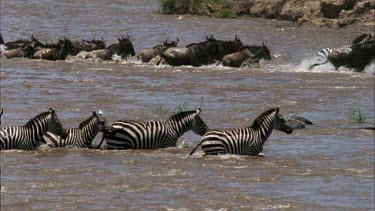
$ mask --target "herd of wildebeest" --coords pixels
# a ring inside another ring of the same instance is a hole
[[[197,146],[192,150],[191,155],[200,145],[206,154],[225,154],[258,155],[262,152],[264,143],[274,129],[290,134],[295,129],[303,128],[307,124],[313,124],[308,120],[302,117],[296,116],[289,121],[285,120],[279,112],[279,108],[269,109],[258,116],[250,127],[235,129],[228,129],[210,130],[199,116],[201,109],[186,111],[173,115],[165,121],[144,122],[140,121],[118,120],[109,125],[101,112],[93,112],[92,116],[82,122],[78,128],[64,129],[57,117],[56,112],[52,109],[39,115],[32,119],[23,126],[0,127],[0,150],[17,149],[33,150],[42,145],[53,147],[91,147],[93,140],[99,131],[103,133],[102,143],[104,139],[110,149],[152,149],[176,146],[178,138],[190,130],[203,137]],[[177,47],[179,39],[172,41],[166,40],[153,48],[142,50],[136,55],[134,48],[129,36],[117,38],[119,43],[106,47],[104,40],[82,40],[76,41],[65,38],[59,39],[57,43],[42,43],[32,35],[30,39],[4,43],[0,33],[1,41],[1,57],[13,58],[18,57],[25,57],[35,59],[58,60],[65,60],[68,55],[76,55],[83,51],[86,59],[92,58],[106,60],[110,60],[116,55],[126,59],[133,56],[143,62],[157,60],[156,64],[164,63],[173,66],[185,65],[200,66],[221,62],[223,66],[239,67],[256,64],[262,59],[271,60],[270,51],[265,42],[260,45],[244,45],[237,36],[231,41],[218,40],[212,36],[207,36],[204,41],[190,44],[184,47]],[[358,72],[363,71],[367,65],[374,61],[375,53],[375,43],[374,34],[362,34],[353,40],[351,45],[339,48],[330,48],[322,49],[318,54],[321,58],[320,62],[313,64],[310,68],[330,62],[337,68],[344,66],[353,69]],[[357,128],[375,130],[371,128]],[[0,125],[2,112],[0,112]]]
[[[166,40],[159,44],[149,49],[145,49],[141,51],[136,55],[131,39],[127,36],[118,38],[118,43],[107,46],[103,38],[96,40],[71,40],[67,38],[59,39],[57,43],[42,43],[32,34],[29,39],[22,39],[5,43],[0,33],[1,57],[11,58],[22,57],[35,59],[56,60],[65,60],[68,55],[74,56],[82,52],[86,52],[83,57],[87,59],[93,58],[95,59],[110,60],[116,56],[120,56],[124,59],[135,56],[138,61],[147,62],[157,59],[156,64],[168,64],[172,66],[189,65],[194,67],[216,63],[220,63],[224,66],[237,67],[241,67],[258,64],[261,59],[270,60],[272,56],[265,40],[261,45],[244,45],[240,39],[236,35],[234,40],[226,41],[216,39],[213,35],[207,36],[204,41],[183,46],[177,46],[179,41],[177,37],[175,41]],[[342,66],[352,69],[357,72],[363,71],[375,58],[375,43],[374,34],[365,34],[356,37],[350,45],[338,48],[326,48],[321,50],[318,54],[321,60],[310,66],[309,70],[316,66],[329,62],[334,65],[336,69]]]

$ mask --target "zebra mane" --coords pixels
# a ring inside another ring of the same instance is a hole
[[[90,124],[92,121],[93,120],[98,116],[94,115],[96,116],[93,115],[91,116],[90,117],[86,119],[82,122],[79,124],[79,129],[81,129]]]
[[[47,111],[45,112],[44,112],[40,114],[39,114],[33,118],[28,121],[25,125],[26,126],[33,125],[34,122],[39,120],[44,119],[49,115],[51,114],[51,111]]]
[[[279,112],[279,108],[277,107],[278,108],[273,108],[266,111],[261,114],[255,119],[254,120],[251,126],[249,127],[253,128],[257,128],[261,125],[262,125],[265,119],[269,116],[274,113],[278,113]]]
[[[201,110],[199,109],[196,110],[186,111],[175,114],[169,117],[167,121],[177,121],[185,118],[190,116],[199,114]]]
[[[359,36],[353,40],[352,44],[354,45],[358,45],[365,44],[369,42],[374,41],[374,34],[363,34]]]

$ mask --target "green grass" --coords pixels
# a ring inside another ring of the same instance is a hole
[[[201,15],[205,15],[210,14],[216,17],[221,18],[238,18],[238,16],[234,10],[223,7],[230,1],[228,0],[160,0],[161,6],[161,12],[165,14],[182,14]],[[209,7],[217,8],[214,11],[210,11]]]
[[[356,124],[360,124],[365,123],[365,122],[367,118],[367,116],[363,113],[359,110],[361,109],[356,110],[358,109],[353,109],[349,112],[348,119],[349,123]]]

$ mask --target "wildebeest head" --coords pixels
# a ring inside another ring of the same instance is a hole
[[[118,52],[121,56],[123,58],[127,57],[130,53],[131,56],[133,56],[135,55],[135,51],[132,42],[130,40],[129,36],[128,34],[126,38],[123,37],[119,38],[118,39],[119,43],[120,51]]]
[[[169,38],[165,41],[163,42],[163,46],[168,48],[171,47],[177,47],[177,45],[179,41],[179,40],[176,36],[176,41],[174,41],[168,42]]]
[[[245,46],[242,48],[248,48],[253,55],[254,55],[253,58],[258,59],[262,59],[271,60],[271,56],[269,48],[266,45],[266,41],[263,41],[261,46],[252,45],[250,46]]]
[[[216,40],[216,44],[218,53],[217,57],[214,59],[221,60],[225,55],[237,52],[243,47],[242,41],[235,35],[235,39],[232,41],[226,41]]]

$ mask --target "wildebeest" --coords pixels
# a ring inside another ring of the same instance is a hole
[[[29,42],[18,48],[9,50],[5,50],[1,52],[1,57],[5,57],[9,59],[11,58],[22,57],[27,57],[31,58],[35,51],[34,50],[34,46],[32,42],[30,40]]]
[[[239,51],[235,53],[229,54],[223,57],[222,62],[223,66],[237,67],[241,67],[241,66],[245,61],[249,61],[252,63],[257,63],[261,59],[271,60],[271,57],[269,48],[263,42],[261,46],[253,45],[248,45],[241,47]]]
[[[47,48],[36,51],[32,57],[33,59],[37,59],[54,60],[52,61],[59,60],[65,60],[66,58],[70,53],[72,49],[72,42],[68,39],[64,37],[64,39],[63,40],[59,39],[58,43],[56,44],[51,45],[51,48]]]
[[[161,58],[169,64],[173,66],[186,65],[198,66],[210,64],[214,63],[216,61],[220,61],[223,56],[227,54],[237,52],[243,44],[237,36],[236,36],[234,41],[225,41],[217,40],[211,35],[210,37],[206,36],[206,41],[198,43],[193,43],[186,46],[185,48],[181,47],[175,47],[169,48],[163,52]]]
[[[194,43],[190,44],[185,47],[171,47],[164,51],[158,64],[160,64],[162,60],[166,61],[170,65],[174,66],[187,65],[197,66],[206,65],[214,62],[215,55],[218,54],[218,49],[216,45],[216,41],[212,40],[208,40],[198,43]]]
[[[109,46],[105,49],[97,50],[92,51],[87,54],[85,58],[87,59],[90,58],[99,58],[103,60],[108,60],[112,59],[112,56],[116,54],[124,58],[128,57],[129,55],[133,56],[135,55],[135,51],[132,43],[130,39],[128,34],[127,38],[122,37],[120,38],[122,39],[118,38],[119,43],[117,44],[113,44]]]
[[[337,48],[326,48],[321,50],[318,55],[321,61],[317,63],[313,64],[309,66],[309,70],[315,67],[329,62],[337,69],[342,66],[354,69],[354,71],[359,72],[363,71],[367,65],[371,63],[375,58],[375,43],[374,34],[362,34],[353,40],[352,45],[347,47]]]
[[[226,55],[237,52],[243,47],[243,43],[242,42],[238,37],[239,36],[235,35],[235,39],[232,41],[228,41],[216,40],[211,34],[210,38],[206,37],[208,39],[217,41],[216,42],[216,44],[218,48],[218,53],[215,58],[218,61],[222,61],[223,57]]]
[[[147,49],[143,50],[138,54],[137,55],[137,60],[141,60],[143,62],[149,62],[154,58],[157,56],[161,56],[162,53],[166,50],[171,47],[177,47],[179,40],[177,37],[175,41],[168,42],[168,39],[161,44],[156,46],[151,49]]]
[[[71,52],[71,55],[77,55],[79,52],[84,51],[89,52],[94,50],[105,49],[106,47],[105,40],[104,42],[103,38],[100,40],[94,40],[96,39],[88,40],[78,40],[72,41],[73,48]]]

